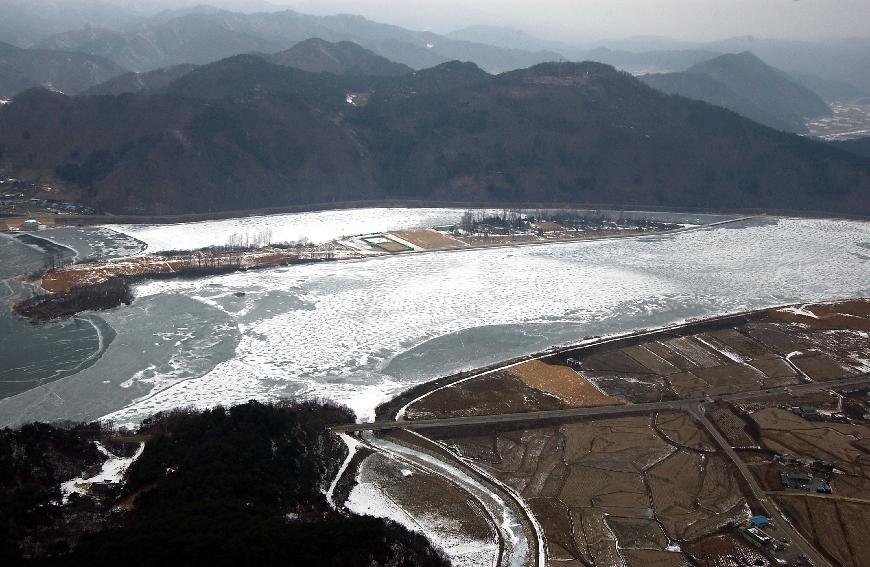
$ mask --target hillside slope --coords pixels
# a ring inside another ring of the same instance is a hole
[[[19,176],[65,184],[86,200],[113,212],[195,212],[370,199],[401,198],[434,201],[599,203],[714,208],[770,208],[870,214],[870,159],[765,127],[718,107],[661,93],[601,63],[545,64],[492,77],[471,64],[451,63],[397,78],[343,77],[276,66],[254,56],[240,56],[202,67],[173,83],[164,94],[71,98],[38,90],[28,92],[0,110],[0,142],[3,166]],[[365,106],[345,103],[345,92],[372,91]]]
[[[67,50],[90,54],[110,59],[130,70],[141,72],[184,64],[205,64],[237,54],[253,52],[274,52],[289,47],[291,42],[253,35],[233,28],[231,22],[220,19],[218,14],[193,12],[165,21],[147,22],[138,26],[132,31],[122,32],[104,29],[88,28],[67,32],[47,38],[37,45],[42,48]]]
[[[694,65],[682,73],[675,73],[651,75],[642,78],[650,86],[671,94],[676,94],[722,106],[761,123],[781,130],[798,133],[807,133],[806,123],[810,119],[831,114],[831,110],[819,96],[780,71],[767,65],[751,53],[745,52],[737,54],[728,54]]]
[[[90,87],[122,74],[126,71],[111,61],[96,56],[40,49],[22,49],[0,42],[0,97],[7,98],[12,97],[27,89],[39,86],[50,88],[70,94],[77,94]]]
[[[660,73],[640,76],[640,80],[652,87],[663,92],[705,102],[731,110],[745,117],[765,125],[785,132],[806,133],[807,129],[805,122],[795,116],[783,117],[781,113],[770,114],[749,98],[742,96],[724,84],[712,78],[702,74],[678,73]]]
[[[170,84],[194,70],[198,66],[190,64],[191,65],[179,65],[143,73],[129,72],[92,87],[81,94],[87,95],[117,95],[127,93],[153,93],[166,89]]]
[[[346,41],[333,43],[317,38],[313,38],[301,42],[289,49],[269,56],[268,60],[277,64],[317,73],[326,72],[338,75],[395,76],[411,73],[414,69],[399,63],[395,63],[352,42]]]

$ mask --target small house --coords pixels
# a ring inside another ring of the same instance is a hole
[[[28,231],[39,231],[39,224],[37,220],[32,219],[28,219],[23,222],[21,226],[21,230]]]
[[[773,461],[776,463],[782,464],[788,466],[793,465],[797,465],[798,461],[795,457],[789,454],[778,454],[774,456]]]
[[[806,489],[812,480],[811,476],[802,472],[780,472],[780,483],[785,488]]]
[[[821,460],[816,460],[811,464],[811,468],[814,472],[821,473],[825,473],[829,474],[833,472],[836,466],[833,463]]]
[[[752,527],[756,527],[758,528],[765,527],[769,525],[769,520],[766,516],[760,515],[755,515],[750,519],[750,523]]]
[[[117,483],[105,480],[102,481],[92,482],[89,487],[91,493],[104,495],[113,493],[119,485]]]

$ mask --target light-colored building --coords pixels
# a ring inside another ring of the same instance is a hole
[[[23,222],[21,226],[21,230],[28,231],[39,231],[39,224],[37,220],[32,219],[28,219]]]

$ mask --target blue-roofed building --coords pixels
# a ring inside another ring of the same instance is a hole
[[[753,527],[764,527],[769,525],[769,519],[765,516],[761,515],[757,515],[751,517],[750,522]]]

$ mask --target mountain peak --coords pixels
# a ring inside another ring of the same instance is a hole
[[[363,76],[399,76],[412,72],[412,68],[389,60],[350,41],[334,43],[318,38],[311,38],[298,43],[290,49],[274,54],[268,58],[272,63],[316,73],[327,72],[336,75]]]

